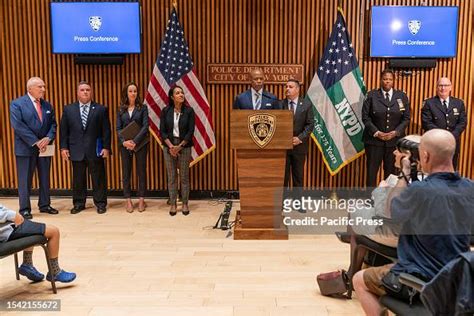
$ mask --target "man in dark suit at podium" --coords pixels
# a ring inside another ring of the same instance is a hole
[[[293,119],[293,136],[292,141],[293,145],[293,149],[287,151],[284,184],[284,188],[288,188],[290,180],[290,172],[291,172],[294,188],[299,188],[303,187],[304,164],[308,149],[309,138],[314,128],[314,117],[312,104],[299,96],[300,90],[300,84],[298,80],[290,79],[286,85],[286,98],[280,101],[276,101],[274,105],[275,109],[291,110],[294,114]]]
[[[39,195],[38,206],[41,213],[58,214],[58,211],[50,206],[50,184],[49,179],[50,175],[51,157],[39,157],[40,152],[44,152],[49,144],[55,139],[57,125],[53,108],[51,104],[43,99],[46,89],[44,81],[38,77],[32,77],[27,82],[27,94],[11,102],[10,111],[10,118],[12,127],[14,130],[14,144],[17,168],[19,202],[20,206],[19,212],[25,219],[32,219],[31,210],[30,195],[33,175],[36,169],[38,171],[39,183]]]
[[[61,120],[60,127],[60,140],[61,154],[64,160],[71,160],[73,169],[73,207],[70,212],[75,215],[85,209],[87,189],[87,182],[86,169],[88,169],[92,179],[93,191],[93,200],[99,214],[106,213],[107,197],[106,191],[107,187],[106,175],[104,163],[104,159],[110,155],[111,143],[111,132],[107,108],[92,101],[92,89],[88,82],[83,81],[79,83],[77,91],[78,101],[65,107]]]
[[[251,81],[251,89],[248,90],[240,94],[235,98],[233,106],[234,109],[255,110],[269,110],[274,109],[274,101],[278,100],[274,95],[267,91],[263,90],[264,79],[264,75],[262,69],[258,68],[254,68],[250,73]]]
[[[453,165],[455,170],[457,170],[459,156],[460,142],[460,137],[467,125],[467,119],[464,102],[460,99],[450,96],[452,88],[451,82],[448,78],[444,77],[438,80],[437,87],[437,96],[425,100],[422,109],[421,117],[423,130],[426,131],[437,128],[448,130],[452,133],[456,141],[456,149],[453,158]]]

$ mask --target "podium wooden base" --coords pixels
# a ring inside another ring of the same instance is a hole
[[[288,240],[288,230],[286,226],[282,224],[279,228],[243,228],[240,221],[240,217],[237,217],[233,235],[235,240]]]
[[[287,150],[293,148],[292,142],[293,128],[293,112],[286,110],[275,110],[269,111],[255,110],[232,110],[231,115],[231,148],[236,150],[240,197],[240,211],[236,217],[236,224],[234,230],[234,240],[288,240],[288,230],[283,223],[283,219],[280,208],[282,204],[282,191],[284,180]]]

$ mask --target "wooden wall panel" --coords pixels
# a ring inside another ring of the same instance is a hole
[[[229,117],[234,96],[248,88],[247,85],[216,85],[205,83],[207,63],[243,63],[304,64],[304,92],[308,88],[336,17],[337,0],[178,0],[178,13],[198,73],[211,105],[217,144],[215,151],[193,167],[191,172],[192,190],[238,190],[235,154],[230,150]],[[135,80],[144,94],[156,58],[172,4],[172,0],[141,0],[142,8],[143,52],[139,54],[126,56],[124,66],[110,66],[74,65],[73,55],[52,55],[49,24],[49,0],[2,0],[1,5],[0,35],[2,39],[0,49],[1,66],[0,127],[0,189],[17,188],[12,129],[9,122],[9,104],[11,100],[24,94],[27,79],[34,75],[42,77],[47,84],[46,98],[54,105],[58,123],[64,106],[75,100],[76,86],[81,79],[91,82],[95,101],[108,106],[113,129],[122,85],[131,80]],[[473,153],[473,134],[472,116],[474,61],[473,38],[474,1],[450,0],[427,0],[427,5],[456,5],[460,8],[457,58],[441,59],[435,69],[416,72],[412,77],[397,76],[395,86],[407,92],[411,102],[413,116],[409,129],[411,133],[420,133],[420,108],[423,99],[434,95],[436,80],[441,76],[449,76],[453,83],[453,95],[464,99],[468,112],[469,125],[462,138],[460,171],[463,175],[473,178],[474,172],[470,159]],[[420,5],[420,0],[366,0],[354,1],[344,0],[343,8],[350,33],[368,89],[378,88],[381,70],[385,67],[386,60],[369,58],[370,5]],[[327,172],[318,149],[312,142],[305,170],[305,184],[312,187],[331,186],[363,186],[365,177],[365,156],[354,161],[333,177]],[[151,143],[148,164],[149,190],[166,190],[166,179],[162,152],[155,141]],[[71,167],[59,159],[59,149],[52,165],[51,182],[53,189],[69,189],[71,185]],[[113,157],[106,163],[110,189],[121,189],[121,164],[118,153],[116,133],[113,132]],[[284,94],[283,85],[267,85],[268,89],[281,98]]]

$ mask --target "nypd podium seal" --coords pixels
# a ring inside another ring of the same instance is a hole
[[[260,148],[264,148],[271,140],[274,134],[276,125],[276,116],[269,114],[262,113],[264,114],[256,114],[248,116],[248,127],[250,135],[253,140]]]

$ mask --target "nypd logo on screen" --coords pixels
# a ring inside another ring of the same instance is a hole
[[[401,40],[393,39],[392,41],[392,45],[402,46],[406,45],[415,46],[432,46],[436,45],[436,41],[430,40],[413,40],[409,39],[407,40]],[[419,31],[421,29],[422,23],[421,21],[417,20],[409,20],[407,26],[409,30],[412,35],[416,35]]]
[[[118,42],[120,37],[116,36],[82,36],[74,35],[73,38],[74,42]],[[102,25],[102,17],[100,16],[90,16],[89,19],[89,24],[92,29],[97,33],[100,29]]]

